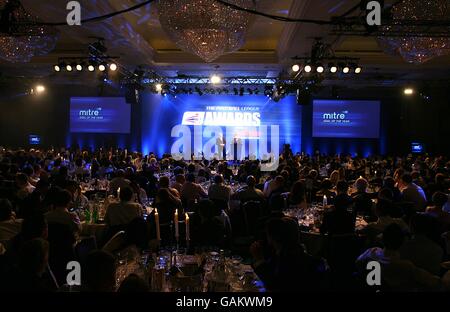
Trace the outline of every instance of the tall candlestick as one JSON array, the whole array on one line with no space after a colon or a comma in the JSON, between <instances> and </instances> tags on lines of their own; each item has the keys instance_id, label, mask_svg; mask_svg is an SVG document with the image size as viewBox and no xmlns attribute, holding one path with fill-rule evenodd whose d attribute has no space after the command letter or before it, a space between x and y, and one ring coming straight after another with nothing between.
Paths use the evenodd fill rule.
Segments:
<instances>
[{"instance_id":1,"label":"tall candlestick","mask_svg":"<svg viewBox=\"0 0 450 312\"><path fill-rule=\"evenodd\" d=\"M188 213L185 213L185 219L186 233L186 237L187 245L189 245L190 237L190 222Z\"/></svg>"},{"instance_id":2,"label":"tall candlestick","mask_svg":"<svg viewBox=\"0 0 450 312\"><path fill-rule=\"evenodd\" d=\"M120 192L121 190L120 186L117 190L117 197L120 198Z\"/></svg>"},{"instance_id":3,"label":"tall candlestick","mask_svg":"<svg viewBox=\"0 0 450 312\"><path fill-rule=\"evenodd\" d=\"M159 214L157 209L155 207L155 218L156 232L156 236L158 241L162 240L161 239L160 234L160 229Z\"/></svg>"},{"instance_id":4,"label":"tall candlestick","mask_svg":"<svg viewBox=\"0 0 450 312\"><path fill-rule=\"evenodd\" d=\"M178 214L178 209L176 209L174 217L175 229L175 236L178 241L179 235L179 231Z\"/></svg>"},{"instance_id":5,"label":"tall candlestick","mask_svg":"<svg viewBox=\"0 0 450 312\"><path fill-rule=\"evenodd\" d=\"M328 202L327 204L327 197L325 194L323 197L323 205L324 207L327 206Z\"/></svg>"}]
</instances>

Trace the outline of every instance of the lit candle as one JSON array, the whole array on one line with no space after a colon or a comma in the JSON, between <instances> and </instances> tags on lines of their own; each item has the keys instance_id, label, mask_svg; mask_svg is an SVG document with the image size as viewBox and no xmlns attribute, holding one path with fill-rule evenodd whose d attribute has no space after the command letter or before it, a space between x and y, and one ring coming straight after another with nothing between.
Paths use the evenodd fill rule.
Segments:
<instances>
[{"instance_id":1,"label":"lit candle","mask_svg":"<svg viewBox=\"0 0 450 312\"><path fill-rule=\"evenodd\" d=\"M117 190L117 197L120 198L120 192L121 190L120 186Z\"/></svg>"},{"instance_id":2,"label":"lit candle","mask_svg":"<svg viewBox=\"0 0 450 312\"><path fill-rule=\"evenodd\" d=\"M155 218L156 234L157 240L159 241L161 240L160 233L160 229L159 214L157 209L155 207Z\"/></svg>"},{"instance_id":3,"label":"lit candle","mask_svg":"<svg viewBox=\"0 0 450 312\"><path fill-rule=\"evenodd\" d=\"M185 213L185 218L186 234L186 238L187 244L189 244L190 238L190 226L189 224L190 222L188 213Z\"/></svg>"},{"instance_id":4,"label":"lit candle","mask_svg":"<svg viewBox=\"0 0 450 312\"><path fill-rule=\"evenodd\" d=\"M327 197L325 194L323 197L323 205L324 207L327 206L328 202L327 204Z\"/></svg>"},{"instance_id":5,"label":"lit candle","mask_svg":"<svg viewBox=\"0 0 450 312\"><path fill-rule=\"evenodd\" d=\"M179 232L178 215L178 209L176 209L174 217L175 231L175 236L177 239L178 241L179 236Z\"/></svg>"}]
</instances>

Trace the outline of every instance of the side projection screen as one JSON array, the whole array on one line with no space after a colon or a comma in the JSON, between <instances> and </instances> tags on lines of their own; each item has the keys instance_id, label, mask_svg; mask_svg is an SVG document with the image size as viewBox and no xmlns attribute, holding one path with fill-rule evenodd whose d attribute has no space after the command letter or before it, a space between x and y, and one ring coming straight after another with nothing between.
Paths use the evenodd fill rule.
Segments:
<instances>
[{"instance_id":1,"label":"side projection screen","mask_svg":"<svg viewBox=\"0 0 450 312\"><path fill-rule=\"evenodd\" d=\"M326 100L315 100L313 103L313 137L336 138L379 138L380 126L380 101Z\"/></svg>"},{"instance_id":2,"label":"side projection screen","mask_svg":"<svg viewBox=\"0 0 450 312\"><path fill-rule=\"evenodd\" d=\"M70 132L75 133L120 133L125 134L130 132L131 105L126 102L125 98L119 97L110 98L106 97L76 97L71 98L70 107Z\"/></svg>"}]
</instances>

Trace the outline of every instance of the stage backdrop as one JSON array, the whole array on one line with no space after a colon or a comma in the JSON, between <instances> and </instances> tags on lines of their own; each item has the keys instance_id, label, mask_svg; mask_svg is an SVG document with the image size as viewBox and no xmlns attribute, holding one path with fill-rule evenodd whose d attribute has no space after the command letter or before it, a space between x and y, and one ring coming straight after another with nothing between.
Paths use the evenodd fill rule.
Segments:
<instances>
[{"instance_id":1,"label":"stage backdrop","mask_svg":"<svg viewBox=\"0 0 450 312\"><path fill-rule=\"evenodd\" d=\"M267 126L268 152L275 152L270 149L275 145L271 139L275 131L271 126L278 126L279 132L279 149L283 148L283 144L290 144L294 153L299 152L301 148L301 107L297 105L295 97L287 97L278 102L273 101L263 95L258 95L242 97L233 95L193 95L163 96L149 92L142 94L141 100L142 110L142 149L144 153L153 152L159 156L171 152L173 146L185 136L187 132L181 133L183 129L189 128L192 135L190 139L191 152L197 156L204 150L211 150L217 152L216 147L215 131L208 132L208 130L220 128L226 144L231 144L236 137L241 142L242 150L241 158L249 155L249 143L256 141L260 142L265 133L260 130ZM262 149L258 145L256 157L263 158Z\"/></svg>"}]
</instances>

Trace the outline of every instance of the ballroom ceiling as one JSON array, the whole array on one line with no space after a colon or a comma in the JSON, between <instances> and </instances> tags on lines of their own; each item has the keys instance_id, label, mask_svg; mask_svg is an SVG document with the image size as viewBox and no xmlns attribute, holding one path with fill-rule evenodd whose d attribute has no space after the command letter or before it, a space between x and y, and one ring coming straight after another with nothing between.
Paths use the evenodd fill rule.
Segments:
<instances>
[{"instance_id":1,"label":"ballroom ceiling","mask_svg":"<svg viewBox=\"0 0 450 312\"><path fill-rule=\"evenodd\" d=\"M0 70L4 76L24 76L55 77L51 66L56 63L59 57L76 57L87 56L87 46L99 37L104 38L109 54L120 57L120 64L132 71L139 64L155 71L161 75L173 77L179 75L209 76L214 69L225 76L244 76L277 77L281 71L290 68L293 56L304 56L309 54L315 38L320 37L324 42L332 43L336 55L361 58L359 62L363 67L365 75L328 82L334 84L348 84L349 79L352 85L388 85L397 81L435 79L446 78L450 64L450 56L437 58L423 65L408 64L399 57L394 57L384 54L373 37L340 37L330 34L330 27L299 23L289 23L276 21L262 17L256 17L248 33L245 45L238 51L221 57L212 63L205 63L200 58L179 50L163 31L157 17L156 4L151 4L137 10L101 22L85 24L81 26L58 26L60 34L56 49L46 56L34 57L30 63L20 64L0 63ZM271 14L300 18L323 19L328 20L334 16L339 16L359 2L359 0L258 0L258 10ZM65 9L66 1L49 1L21 0L25 8L45 21L51 22L64 21L67 13ZM81 0L83 18L97 16L126 8L141 2L141 0ZM73 74L58 73L70 81L89 81L89 79L79 79L79 75L86 76L90 73Z\"/></svg>"}]
</instances>

